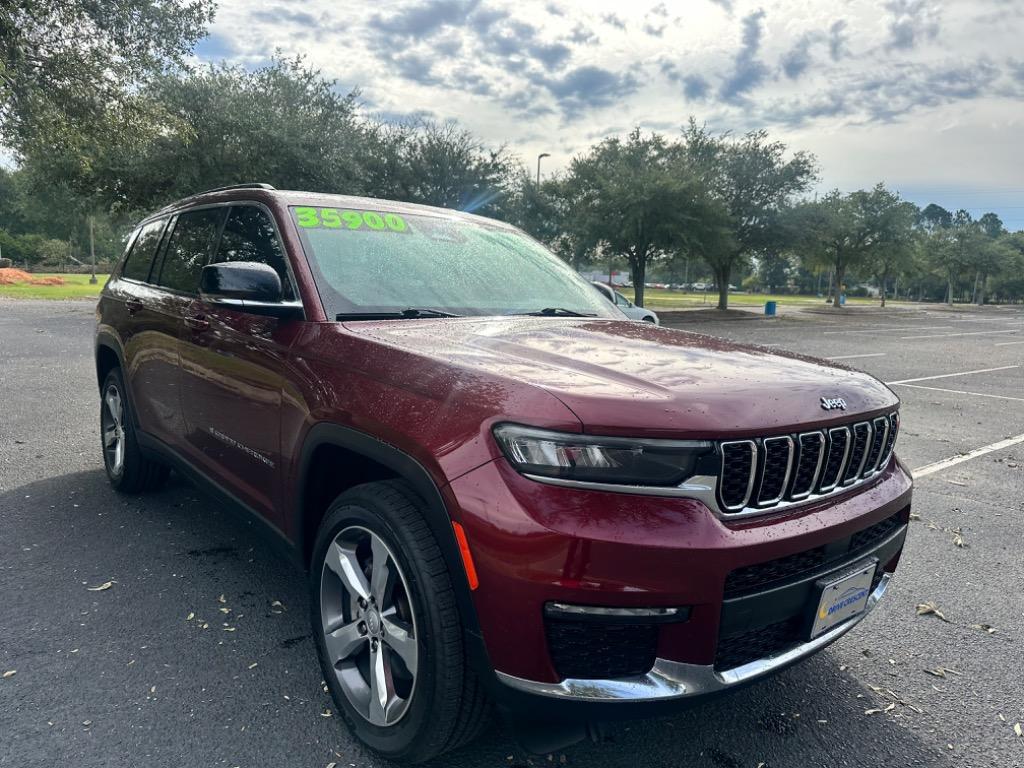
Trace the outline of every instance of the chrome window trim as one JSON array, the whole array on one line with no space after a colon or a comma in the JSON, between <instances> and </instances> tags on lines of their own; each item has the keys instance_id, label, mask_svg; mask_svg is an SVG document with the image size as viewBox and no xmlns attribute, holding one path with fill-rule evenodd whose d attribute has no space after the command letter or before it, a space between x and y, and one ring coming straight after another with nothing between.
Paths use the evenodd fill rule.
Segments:
<instances>
[{"instance_id":1,"label":"chrome window trim","mask_svg":"<svg viewBox=\"0 0 1024 768\"><path fill-rule=\"evenodd\" d=\"M800 459L797 464L797 472L799 472L800 464L803 459L803 438L813 435L818 435L820 439L817 464L810 484L807 491L799 494L793 493L790 494L792 500L803 500L811 495L816 487L823 467L827 439L824 431L813 431L799 434L797 438L797 442L800 448Z\"/></svg>"},{"instance_id":2,"label":"chrome window trim","mask_svg":"<svg viewBox=\"0 0 1024 768\"><path fill-rule=\"evenodd\" d=\"M787 444L787 463L779 495L772 499L761 500L760 496L764 486L764 467L759 467L761 478L755 503L759 507L769 507L778 503L786 494L793 466L794 452L794 441L789 435L766 438L762 440L762 450L758 453L763 454L763 463L767 463L768 453L768 444L782 441ZM759 462L762 461L759 456Z\"/></svg>"},{"instance_id":3,"label":"chrome window trim","mask_svg":"<svg viewBox=\"0 0 1024 768\"><path fill-rule=\"evenodd\" d=\"M736 440L734 441L724 441L719 444L719 450L722 455L723 463L724 461L724 452L726 447L734 445L745 445L749 446L751 457L750 470L745 497L741 503L733 505L726 505L722 499L720 507L724 511L740 511L746 509L750 501L753 491L754 484L758 470L758 464L759 458L757 444L752 440Z\"/></svg>"},{"instance_id":4,"label":"chrome window trim","mask_svg":"<svg viewBox=\"0 0 1024 768\"><path fill-rule=\"evenodd\" d=\"M884 596L892 580L892 573L884 573L877 587L872 591L864 611L816 638L782 653L756 660L730 670L716 671L712 665L689 664L658 658L649 672L643 675L614 679L566 679L556 683L528 680L497 671L497 678L506 685L528 693L557 699L608 703L654 701L686 698L725 690L763 677L815 653L844 635L863 620L877 605Z\"/></svg>"},{"instance_id":5,"label":"chrome window trim","mask_svg":"<svg viewBox=\"0 0 1024 768\"><path fill-rule=\"evenodd\" d=\"M828 487L823 486L818 489L818 494L827 494L832 492L837 488L841 486L851 451L853 438L851 430L847 425L840 427L835 427L828 430L829 449L831 450L832 440L832 434L835 432L844 432L846 436L845 448L836 477L836 481Z\"/></svg>"}]
</instances>

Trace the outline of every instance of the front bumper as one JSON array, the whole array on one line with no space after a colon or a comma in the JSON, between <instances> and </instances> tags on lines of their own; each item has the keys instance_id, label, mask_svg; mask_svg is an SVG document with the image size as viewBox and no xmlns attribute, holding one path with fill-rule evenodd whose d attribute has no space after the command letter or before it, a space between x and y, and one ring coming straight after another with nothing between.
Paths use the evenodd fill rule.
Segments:
<instances>
[{"instance_id":1,"label":"front bumper","mask_svg":"<svg viewBox=\"0 0 1024 768\"><path fill-rule=\"evenodd\" d=\"M538 483L520 476L501 458L458 478L447 488L453 517L464 526L480 580L473 595L488 667L496 672L497 688L515 701L580 702L677 702L736 687L766 675L814 653L853 627L864 614L809 642L789 642L777 651L751 655L749 647L722 657L724 643L778 622L804 603L815 578L871 555L878 559L878 576L869 601L872 608L884 594L902 551L911 496L911 478L895 458L872 481L852 491L777 514L734 521L723 521L698 501L565 488ZM553 653L544 607L553 601L576 605L633 608L686 607L686 620L657 627L649 666L630 674L568 674ZM774 583L763 595L744 581L737 592L735 576L758 566L799 561L809 552L827 553L817 569ZM855 551L854 542L868 530L891 523L883 538Z\"/></svg>"},{"instance_id":2,"label":"front bumper","mask_svg":"<svg viewBox=\"0 0 1024 768\"><path fill-rule=\"evenodd\" d=\"M522 679L501 672L497 673L499 680L510 687L529 694L580 702L644 702L667 701L720 693L770 675L819 651L839 638L861 621L877 604L885 594L892 577L892 573L884 573L879 584L870 595L864 612L814 639L782 653L753 661L736 668L720 672L712 665L689 664L658 658L649 672L642 676L616 679L565 679L558 683L547 683Z\"/></svg>"}]
</instances>

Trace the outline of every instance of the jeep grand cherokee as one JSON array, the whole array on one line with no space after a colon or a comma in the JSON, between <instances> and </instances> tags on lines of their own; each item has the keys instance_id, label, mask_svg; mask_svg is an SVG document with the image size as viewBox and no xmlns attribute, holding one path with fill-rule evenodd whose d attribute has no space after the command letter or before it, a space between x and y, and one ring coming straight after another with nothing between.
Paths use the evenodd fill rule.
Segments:
<instances>
[{"instance_id":1,"label":"jeep grand cherokee","mask_svg":"<svg viewBox=\"0 0 1024 768\"><path fill-rule=\"evenodd\" d=\"M351 730L366 744L393 760L422 761L464 743L478 733L492 704L517 721L580 723L658 713L757 680L821 649L855 626L884 595L902 550L910 510L911 478L894 455L899 399L879 381L840 366L626 319L546 248L511 226L463 213L373 199L281 191L254 183L216 190L172 204L141 222L98 302L96 344L103 457L111 484L125 494L159 487L172 466L262 523L308 573L313 629L326 684Z\"/></svg>"}]
</instances>

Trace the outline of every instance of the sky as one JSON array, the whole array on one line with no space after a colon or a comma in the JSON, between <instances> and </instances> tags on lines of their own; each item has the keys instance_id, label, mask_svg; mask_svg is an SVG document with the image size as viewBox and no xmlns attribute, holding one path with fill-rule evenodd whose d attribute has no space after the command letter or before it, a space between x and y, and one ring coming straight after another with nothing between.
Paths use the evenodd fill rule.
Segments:
<instances>
[{"instance_id":1,"label":"sky","mask_svg":"<svg viewBox=\"0 0 1024 768\"><path fill-rule=\"evenodd\" d=\"M491 145L506 145L531 167L545 151L544 172L558 171L595 142L635 127L673 135L691 115L714 131L742 132L762 128L794 149L813 151L820 163L819 191L868 188L881 180L920 206L933 201L951 210L963 207L976 217L994 210L1010 229L1024 229L1024 0L585 0L384 0L323 4L277 1L220 0L217 18L195 53L199 61L226 61L257 67L278 49L287 55L301 54L345 91L358 87L366 113L393 120L424 118L456 121Z\"/></svg>"}]
</instances>

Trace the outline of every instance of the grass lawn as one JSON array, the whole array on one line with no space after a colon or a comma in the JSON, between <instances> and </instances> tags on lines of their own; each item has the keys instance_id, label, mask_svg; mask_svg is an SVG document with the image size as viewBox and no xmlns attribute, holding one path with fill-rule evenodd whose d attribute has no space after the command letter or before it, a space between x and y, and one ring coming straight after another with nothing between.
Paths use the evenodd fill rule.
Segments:
<instances>
[{"instance_id":1,"label":"grass lawn","mask_svg":"<svg viewBox=\"0 0 1024 768\"><path fill-rule=\"evenodd\" d=\"M97 274L97 282L94 286L89 284L90 274L64 274L34 273L32 277L59 277L63 279L65 284L58 286L18 284L12 285L0 285L0 297L36 299L55 299L98 298L100 291L108 278L107 274Z\"/></svg>"},{"instance_id":2,"label":"grass lawn","mask_svg":"<svg viewBox=\"0 0 1024 768\"><path fill-rule=\"evenodd\" d=\"M718 297L717 293L691 293L650 288L645 290L645 307L656 310L667 310L706 306L711 307L717 306ZM763 307L766 301L774 300L780 305L803 306L826 306L824 298L807 295L780 295L729 293L729 307ZM875 298L863 298L847 297L847 304L851 306L879 306L879 300ZM634 296L633 288L620 288L620 292L632 300ZM890 298L886 304L895 304Z\"/></svg>"}]
</instances>

